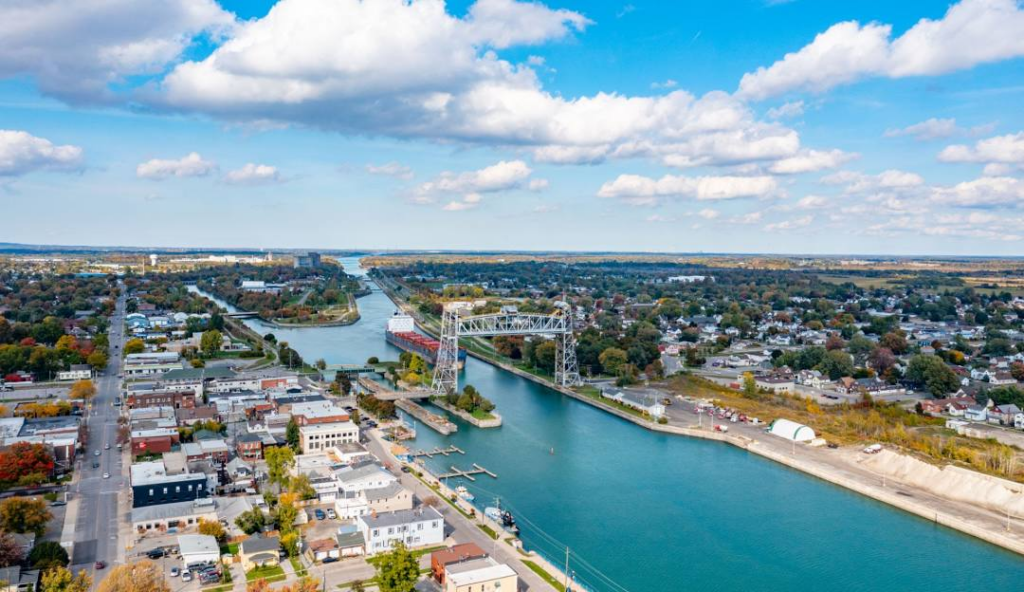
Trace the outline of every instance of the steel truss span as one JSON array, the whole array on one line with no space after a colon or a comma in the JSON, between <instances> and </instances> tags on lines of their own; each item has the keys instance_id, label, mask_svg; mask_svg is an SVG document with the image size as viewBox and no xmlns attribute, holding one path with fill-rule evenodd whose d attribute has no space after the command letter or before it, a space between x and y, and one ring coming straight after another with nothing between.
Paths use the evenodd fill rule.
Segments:
<instances>
[{"instance_id":1,"label":"steel truss span","mask_svg":"<svg viewBox=\"0 0 1024 592\"><path fill-rule=\"evenodd\" d=\"M562 386L574 386L580 384L570 306L563 302L559 302L555 313L549 315L518 313L504 313L464 316L459 312L467 310L456 303L446 306L443 312L440 344L431 389L439 394L458 393L458 337L486 337L509 335L541 335L554 337L556 345L555 382Z\"/></svg>"}]
</instances>

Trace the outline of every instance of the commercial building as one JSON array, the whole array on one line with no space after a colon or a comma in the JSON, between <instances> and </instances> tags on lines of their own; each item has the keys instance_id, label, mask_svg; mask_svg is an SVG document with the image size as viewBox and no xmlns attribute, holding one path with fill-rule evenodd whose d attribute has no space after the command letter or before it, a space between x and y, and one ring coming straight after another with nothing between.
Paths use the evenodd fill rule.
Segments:
<instances>
[{"instance_id":1,"label":"commercial building","mask_svg":"<svg viewBox=\"0 0 1024 592\"><path fill-rule=\"evenodd\" d=\"M197 526L200 520L217 521L218 517L217 510L213 499L205 498L199 500L156 505L137 508L133 508L131 512L131 520L134 531L140 535L149 532L163 532L184 530Z\"/></svg>"},{"instance_id":2,"label":"commercial building","mask_svg":"<svg viewBox=\"0 0 1024 592\"><path fill-rule=\"evenodd\" d=\"M443 592L497 592L516 591L518 587L518 574L506 564L500 563L490 557L485 557L446 565Z\"/></svg>"},{"instance_id":3,"label":"commercial building","mask_svg":"<svg viewBox=\"0 0 1024 592\"><path fill-rule=\"evenodd\" d=\"M192 501L209 496L209 487L207 475L199 473L168 474L163 460L132 464L130 473L132 492L132 507L136 508L162 504Z\"/></svg>"},{"instance_id":4,"label":"commercial building","mask_svg":"<svg viewBox=\"0 0 1024 592\"><path fill-rule=\"evenodd\" d=\"M300 427L300 445L303 452L308 453L316 453L346 443L359 442L359 429L352 421L337 422L305 425Z\"/></svg>"},{"instance_id":5,"label":"commercial building","mask_svg":"<svg viewBox=\"0 0 1024 592\"><path fill-rule=\"evenodd\" d=\"M445 567L451 564L486 557L487 553L474 543L462 543L443 550L436 551L431 554L431 569L433 577L439 584L444 585L445 581Z\"/></svg>"},{"instance_id":6,"label":"commercial building","mask_svg":"<svg viewBox=\"0 0 1024 592\"><path fill-rule=\"evenodd\" d=\"M70 366L69 370L65 371L59 371L57 374L57 381L74 381L92 379L92 367L87 364L75 364Z\"/></svg>"},{"instance_id":7,"label":"commercial building","mask_svg":"<svg viewBox=\"0 0 1024 592\"><path fill-rule=\"evenodd\" d=\"M205 564L214 564L219 562L220 556L219 546L215 537L208 535L191 534L178 536L178 544L179 550L183 564L187 567Z\"/></svg>"},{"instance_id":8,"label":"commercial building","mask_svg":"<svg viewBox=\"0 0 1024 592\"><path fill-rule=\"evenodd\" d=\"M126 400L126 404L129 409L133 409L151 407L170 407L174 409L189 408L195 408L196 395L195 391L182 390L165 390L161 391L156 390L152 391L130 393Z\"/></svg>"}]
</instances>

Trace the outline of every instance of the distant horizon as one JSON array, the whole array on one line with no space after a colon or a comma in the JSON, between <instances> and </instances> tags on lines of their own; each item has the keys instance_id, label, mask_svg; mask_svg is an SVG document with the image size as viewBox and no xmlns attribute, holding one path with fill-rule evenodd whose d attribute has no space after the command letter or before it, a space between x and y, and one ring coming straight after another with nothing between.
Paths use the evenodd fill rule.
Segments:
<instances>
[{"instance_id":1,"label":"distant horizon","mask_svg":"<svg viewBox=\"0 0 1024 592\"><path fill-rule=\"evenodd\" d=\"M1024 255L953 255L931 254L902 254L894 255L859 253L815 253L753 252L685 251L628 251L606 250L566 250L550 249L530 250L508 249L400 249L295 247L184 247L127 245L41 244L0 242L0 256L48 252L61 253L125 253L150 254L171 253L180 254L199 253L260 254L271 253L292 254L310 251L329 254L368 255L423 255L436 254L497 255L585 255L660 256L755 257L764 256L794 258L812 258L835 259L847 258L873 260L927 259L946 260L1007 260L1024 259Z\"/></svg>"}]
</instances>

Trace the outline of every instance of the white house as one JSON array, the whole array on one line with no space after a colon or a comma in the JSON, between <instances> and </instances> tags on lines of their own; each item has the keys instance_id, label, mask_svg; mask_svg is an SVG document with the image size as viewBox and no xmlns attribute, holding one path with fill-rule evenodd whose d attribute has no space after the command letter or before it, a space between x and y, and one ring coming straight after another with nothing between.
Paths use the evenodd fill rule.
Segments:
<instances>
[{"instance_id":1,"label":"white house","mask_svg":"<svg viewBox=\"0 0 1024 592\"><path fill-rule=\"evenodd\" d=\"M92 379L92 369L90 365L86 364L75 364L70 366L70 369L66 371L59 371L57 374L57 381L74 381Z\"/></svg>"},{"instance_id":2,"label":"white house","mask_svg":"<svg viewBox=\"0 0 1024 592\"><path fill-rule=\"evenodd\" d=\"M381 488L398 482L398 477L387 471L382 467L374 463L366 463L350 467L345 467L335 471L335 477L339 483L339 487L342 492L359 492L371 489Z\"/></svg>"},{"instance_id":3,"label":"white house","mask_svg":"<svg viewBox=\"0 0 1024 592\"><path fill-rule=\"evenodd\" d=\"M412 548L440 545L444 540L444 519L438 510L427 505L414 510L408 510L372 515L364 515L357 518L357 525L365 541L366 554L370 555L389 551L395 542L403 542L407 547Z\"/></svg>"}]
</instances>

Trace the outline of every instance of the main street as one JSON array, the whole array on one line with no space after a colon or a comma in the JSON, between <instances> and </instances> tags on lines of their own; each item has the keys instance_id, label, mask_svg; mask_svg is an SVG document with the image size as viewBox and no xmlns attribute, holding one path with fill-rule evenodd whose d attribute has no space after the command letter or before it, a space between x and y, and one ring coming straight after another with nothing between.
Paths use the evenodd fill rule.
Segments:
<instances>
[{"instance_id":1,"label":"main street","mask_svg":"<svg viewBox=\"0 0 1024 592\"><path fill-rule=\"evenodd\" d=\"M108 330L109 342L109 361L105 371L94 379L97 393L86 412L87 438L83 452L77 461L76 474L67 520L74 520L74 546L72 563L75 570L83 569L91 573L98 560L109 566L124 561L119 542L120 511L128 512L119 505L120 500L127 501L127 478L125 464L116 448L117 442L119 407L114 406L120 386L121 358L125 341L124 320L126 300L122 283L121 292ZM96 580L102 579L104 572L93 574ZM92 465L98 461L98 468Z\"/></svg>"}]
</instances>

